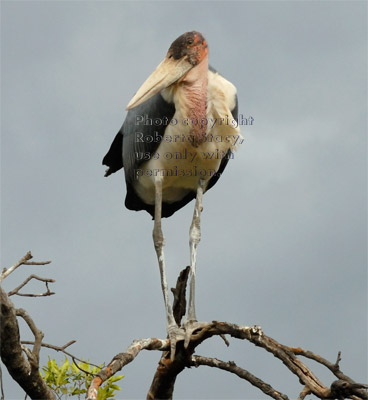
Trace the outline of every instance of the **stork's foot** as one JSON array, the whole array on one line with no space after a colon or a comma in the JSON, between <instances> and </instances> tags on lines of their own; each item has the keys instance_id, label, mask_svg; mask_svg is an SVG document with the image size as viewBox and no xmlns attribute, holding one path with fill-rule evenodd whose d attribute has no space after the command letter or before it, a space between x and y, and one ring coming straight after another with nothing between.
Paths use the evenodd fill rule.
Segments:
<instances>
[{"instance_id":1,"label":"stork's foot","mask_svg":"<svg viewBox=\"0 0 368 400\"><path fill-rule=\"evenodd\" d=\"M195 320L188 320L184 322L183 327L185 332L184 343L184 348L188 348L191 338L194 332L203 328L208 325L207 324L206 322L199 322Z\"/></svg>"},{"instance_id":2,"label":"stork's foot","mask_svg":"<svg viewBox=\"0 0 368 400\"><path fill-rule=\"evenodd\" d=\"M180 341L184 340L185 336L185 333L183 329L179 327L175 324L168 326L167 331L170 342L170 358L172 362L175 359L176 347L177 342Z\"/></svg>"}]
</instances>

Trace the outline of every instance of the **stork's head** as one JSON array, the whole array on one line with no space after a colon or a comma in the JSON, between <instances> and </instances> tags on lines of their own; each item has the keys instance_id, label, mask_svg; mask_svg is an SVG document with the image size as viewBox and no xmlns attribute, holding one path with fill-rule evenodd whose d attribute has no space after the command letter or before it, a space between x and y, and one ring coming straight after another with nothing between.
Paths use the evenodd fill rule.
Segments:
<instances>
[{"instance_id":1,"label":"stork's head","mask_svg":"<svg viewBox=\"0 0 368 400\"><path fill-rule=\"evenodd\" d=\"M166 56L151 75L147 79L139 89L127 106L128 110L141 104L159 92L177 81L188 73L188 71L195 67L207 57L208 53L208 47L206 41L201 33L194 31L185 33L177 38L171 45Z\"/></svg>"},{"instance_id":2,"label":"stork's head","mask_svg":"<svg viewBox=\"0 0 368 400\"><path fill-rule=\"evenodd\" d=\"M200 63L208 53L208 47L205 39L201 33L194 31L185 33L177 38L171 45L168 51L166 58L173 58L174 60L178 60L183 59L190 63L193 67Z\"/></svg>"}]
</instances>

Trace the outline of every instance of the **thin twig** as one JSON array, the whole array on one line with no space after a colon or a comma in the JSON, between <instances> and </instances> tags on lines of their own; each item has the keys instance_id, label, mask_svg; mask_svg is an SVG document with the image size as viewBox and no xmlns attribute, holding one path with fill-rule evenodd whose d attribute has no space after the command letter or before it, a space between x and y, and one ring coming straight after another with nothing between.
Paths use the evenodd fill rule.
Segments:
<instances>
[{"instance_id":1,"label":"thin twig","mask_svg":"<svg viewBox=\"0 0 368 400\"><path fill-rule=\"evenodd\" d=\"M31 350L26 346L22 344L21 343L21 347L23 351L26 355L29 360L33 358L33 356ZM34 345L34 342L33 343Z\"/></svg>"},{"instance_id":2,"label":"thin twig","mask_svg":"<svg viewBox=\"0 0 368 400\"><path fill-rule=\"evenodd\" d=\"M77 359L73 357L72 358L73 362L78 369L88 375L94 376L94 378L97 374L92 373L86 370L85 370L76 363L78 362L75 362L75 360L80 361L82 361Z\"/></svg>"},{"instance_id":3,"label":"thin twig","mask_svg":"<svg viewBox=\"0 0 368 400\"><path fill-rule=\"evenodd\" d=\"M51 263L51 261L40 261L38 262L25 262L22 264L27 265L35 265L39 266L46 265Z\"/></svg>"},{"instance_id":4,"label":"thin twig","mask_svg":"<svg viewBox=\"0 0 368 400\"><path fill-rule=\"evenodd\" d=\"M220 360L215 358L211 358L195 355L192 358L192 365L196 367L203 365L218 368L235 374L241 378L246 380L256 387L260 389L264 393L275 399L289 400L287 396L276 390L270 385L266 383L249 372L239 367L232 361L226 362Z\"/></svg>"},{"instance_id":5,"label":"thin twig","mask_svg":"<svg viewBox=\"0 0 368 400\"><path fill-rule=\"evenodd\" d=\"M324 358L319 355L312 352L308 350L305 350L299 347L295 348L294 347L284 346L291 351L296 355L300 355L315 361L323 365L331 371L338 379L353 383L354 381L342 372L339 367L339 363L341 360L341 352L338 352L337 359L335 363L330 362Z\"/></svg>"},{"instance_id":6,"label":"thin twig","mask_svg":"<svg viewBox=\"0 0 368 400\"><path fill-rule=\"evenodd\" d=\"M337 357L335 364L336 371L337 370L339 369L339 364L342 358L341 357L341 351L339 351Z\"/></svg>"},{"instance_id":7,"label":"thin twig","mask_svg":"<svg viewBox=\"0 0 368 400\"><path fill-rule=\"evenodd\" d=\"M65 349L75 343L77 342L73 340L62 346L58 346L42 342L41 347L49 348L58 352L62 352L63 353L69 357L72 358L73 361L76 360L79 362L85 362L85 360L83 360L66 351ZM36 343L33 341L21 341L22 344L27 345L33 345ZM98 368L102 368L98 365L94 364L90 362L87 362L91 365ZM77 363L75 363L77 366L78 367Z\"/></svg>"},{"instance_id":8,"label":"thin twig","mask_svg":"<svg viewBox=\"0 0 368 400\"><path fill-rule=\"evenodd\" d=\"M230 345L230 344L225 335L221 334L220 336L225 343L228 348Z\"/></svg>"},{"instance_id":9,"label":"thin twig","mask_svg":"<svg viewBox=\"0 0 368 400\"><path fill-rule=\"evenodd\" d=\"M33 274L26 279L18 286L14 289L12 291L8 292L8 296L16 295L20 296L33 297L40 297L49 296L55 294L54 292L51 292L48 286L48 283L53 283L56 281L53 279L47 278L43 278ZM33 279L38 280L45 283L47 291L45 293L39 294L31 294L19 293L19 290L23 288L26 284L32 280Z\"/></svg>"},{"instance_id":10,"label":"thin twig","mask_svg":"<svg viewBox=\"0 0 368 400\"><path fill-rule=\"evenodd\" d=\"M26 322L33 334L35 338L34 344L32 352L32 357L29 357L29 354L27 354L28 357L30 362L31 368L34 370L39 369L39 355L41 347L42 340L44 336L43 332L37 328L33 320L29 315L26 310L22 309L16 309L16 315L22 317L25 322Z\"/></svg>"},{"instance_id":11,"label":"thin twig","mask_svg":"<svg viewBox=\"0 0 368 400\"><path fill-rule=\"evenodd\" d=\"M29 251L16 263L8 269L4 268L1 274L0 275L0 282L1 282L9 275L22 265L46 265L51 263L51 261L32 262L28 261L33 258L33 257L30 251Z\"/></svg>"},{"instance_id":12,"label":"thin twig","mask_svg":"<svg viewBox=\"0 0 368 400\"><path fill-rule=\"evenodd\" d=\"M297 400L304 400L304 399L307 395L311 394L311 390L306 386L305 386L302 391L299 395Z\"/></svg>"},{"instance_id":13,"label":"thin twig","mask_svg":"<svg viewBox=\"0 0 368 400\"><path fill-rule=\"evenodd\" d=\"M30 251L29 251L16 263L8 269L4 268L0 276L0 282L1 282L9 275L20 266L27 262L29 260L33 257Z\"/></svg>"}]
</instances>

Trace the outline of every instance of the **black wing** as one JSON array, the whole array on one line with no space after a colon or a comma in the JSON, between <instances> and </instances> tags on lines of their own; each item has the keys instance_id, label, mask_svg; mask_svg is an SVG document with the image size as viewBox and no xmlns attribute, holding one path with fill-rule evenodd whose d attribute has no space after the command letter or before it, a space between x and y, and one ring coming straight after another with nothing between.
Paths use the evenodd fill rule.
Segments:
<instances>
[{"instance_id":1,"label":"black wing","mask_svg":"<svg viewBox=\"0 0 368 400\"><path fill-rule=\"evenodd\" d=\"M108 176L124 167L126 177L130 183L134 178L134 170L138 168L144 161L143 154L147 154L152 155L156 150L163 136L167 125L172 118L175 112L175 106L165 101L160 94L157 94L142 104L128 111L126 118L121 128L114 139L108 152L103 159L102 164L109 167L104 176Z\"/></svg>"},{"instance_id":2,"label":"black wing","mask_svg":"<svg viewBox=\"0 0 368 400\"><path fill-rule=\"evenodd\" d=\"M128 111L126 118L121 128L114 139L108 152L103 159L102 163L109 167L105 174L106 177L124 167L125 176L127 191L125 202L125 206L131 210L145 210L154 216L154 206L144 203L137 195L133 188L132 183L135 178L135 171L155 153L161 141L167 126L170 122L175 113L175 108L174 104L169 103L164 100L160 92L140 105ZM162 216L165 217L173 214L178 208L175 209L167 215L167 204L163 202L162 209ZM168 205L171 211L174 205Z\"/></svg>"}]
</instances>

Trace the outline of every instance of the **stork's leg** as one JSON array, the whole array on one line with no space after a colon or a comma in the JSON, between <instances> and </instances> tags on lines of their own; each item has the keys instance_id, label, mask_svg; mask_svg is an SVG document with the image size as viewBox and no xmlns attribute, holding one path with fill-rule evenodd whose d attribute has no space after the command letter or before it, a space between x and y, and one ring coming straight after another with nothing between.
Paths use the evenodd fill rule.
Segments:
<instances>
[{"instance_id":1,"label":"stork's leg","mask_svg":"<svg viewBox=\"0 0 368 400\"><path fill-rule=\"evenodd\" d=\"M204 180L200 180L197 192L195 205L192 222L190 228L189 235L190 257L190 290L188 312L185 324L185 341L184 346L187 347L189 343L191 334L196 329L200 328L201 324L197 323L195 309L195 281L196 267L197 247L201 237L200 224L200 216L202 209L202 200L205 182Z\"/></svg>"},{"instance_id":2,"label":"stork's leg","mask_svg":"<svg viewBox=\"0 0 368 400\"><path fill-rule=\"evenodd\" d=\"M174 318L172 308L169 299L168 287L166 278L165 261L163 249L164 245L164 238L161 227L162 195L162 178L158 176L155 180L155 216L153 234L153 239L159 265L161 281L161 285L165 303L166 315L167 329L170 341L171 351L171 359L173 360L175 356L176 343L179 339L183 340L183 332L177 325Z\"/></svg>"}]
</instances>

